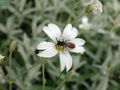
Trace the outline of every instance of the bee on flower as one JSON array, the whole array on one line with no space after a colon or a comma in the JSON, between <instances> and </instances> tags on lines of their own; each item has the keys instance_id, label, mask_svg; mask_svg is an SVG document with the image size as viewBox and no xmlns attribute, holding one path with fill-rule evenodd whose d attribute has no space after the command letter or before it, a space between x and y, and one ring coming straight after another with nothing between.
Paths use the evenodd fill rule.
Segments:
<instances>
[{"instance_id":1,"label":"bee on flower","mask_svg":"<svg viewBox=\"0 0 120 90\"><path fill-rule=\"evenodd\" d=\"M37 47L37 50L44 50L36 54L41 57L50 58L58 54L59 54L60 62L60 66L62 72L65 68L67 72L68 71L71 69L73 62L72 57L69 52L79 53L83 54L85 50L83 46L85 44L85 40L84 40L80 38L76 38L77 34L78 34L78 30L70 24L66 25L65 30L64 28L63 34L60 29L57 25L56 25L52 23L48 24L48 26L44 26L43 29L43 30L50 38L51 40L52 38L52 42L48 42L44 41L39 43Z\"/></svg>"}]
</instances>

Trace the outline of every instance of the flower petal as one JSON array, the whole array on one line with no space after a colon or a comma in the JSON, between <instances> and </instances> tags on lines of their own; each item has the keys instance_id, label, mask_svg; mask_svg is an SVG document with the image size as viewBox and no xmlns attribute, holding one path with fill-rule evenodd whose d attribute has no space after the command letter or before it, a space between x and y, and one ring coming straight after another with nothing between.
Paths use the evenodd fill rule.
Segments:
<instances>
[{"instance_id":1,"label":"flower petal","mask_svg":"<svg viewBox=\"0 0 120 90\"><path fill-rule=\"evenodd\" d=\"M80 30L82 28L84 28L84 24L80 24L79 26Z\"/></svg>"},{"instance_id":2,"label":"flower petal","mask_svg":"<svg viewBox=\"0 0 120 90\"><path fill-rule=\"evenodd\" d=\"M0 56L0 60L5 58L5 56L1 55Z\"/></svg>"},{"instance_id":3,"label":"flower petal","mask_svg":"<svg viewBox=\"0 0 120 90\"><path fill-rule=\"evenodd\" d=\"M72 58L71 55L67 52L61 52L60 55L60 61L61 67L61 71L63 71L66 65L66 71L69 71L71 69L73 61L72 62Z\"/></svg>"},{"instance_id":4,"label":"flower petal","mask_svg":"<svg viewBox=\"0 0 120 90\"><path fill-rule=\"evenodd\" d=\"M78 32L78 31L74 26L73 29L71 24L69 24L67 25L66 26L63 32L62 36L64 40L69 40L73 39L77 36Z\"/></svg>"},{"instance_id":5,"label":"flower petal","mask_svg":"<svg viewBox=\"0 0 120 90\"><path fill-rule=\"evenodd\" d=\"M80 45L81 46L85 44L85 40L80 38L76 38L70 41L70 42L74 43L76 45Z\"/></svg>"},{"instance_id":6,"label":"flower petal","mask_svg":"<svg viewBox=\"0 0 120 90\"><path fill-rule=\"evenodd\" d=\"M87 16L83 16L82 19L82 23L84 24L88 23L88 17Z\"/></svg>"},{"instance_id":7,"label":"flower petal","mask_svg":"<svg viewBox=\"0 0 120 90\"><path fill-rule=\"evenodd\" d=\"M59 53L60 61L60 65L61 71L63 71L66 65L66 63L63 53Z\"/></svg>"},{"instance_id":8,"label":"flower petal","mask_svg":"<svg viewBox=\"0 0 120 90\"><path fill-rule=\"evenodd\" d=\"M50 47L53 47L54 45L54 43L50 42L49 42L43 41L45 42L40 42L37 47L38 50L42 50L46 49Z\"/></svg>"},{"instance_id":9,"label":"flower petal","mask_svg":"<svg viewBox=\"0 0 120 90\"><path fill-rule=\"evenodd\" d=\"M48 24L48 26L44 26L43 29L43 30L52 40L56 42L57 38L59 38L61 36L61 32L58 26L54 24L50 23L52 24Z\"/></svg>"},{"instance_id":10,"label":"flower petal","mask_svg":"<svg viewBox=\"0 0 120 90\"><path fill-rule=\"evenodd\" d=\"M75 48L70 50L70 51L75 53L79 53L83 54L85 50L84 47L76 45Z\"/></svg>"},{"instance_id":11,"label":"flower petal","mask_svg":"<svg viewBox=\"0 0 120 90\"><path fill-rule=\"evenodd\" d=\"M99 0L95 0L95 2L94 0L92 4L94 8L93 10L94 14L99 14L103 12L102 5L102 4Z\"/></svg>"},{"instance_id":12,"label":"flower petal","mask_svg":"<svg viewBox=\"0 0 120 90\"><path fill-rule=\"evenodd\" d=\"M56 25L52 23L51 22L48 26L54 33L55 31L56 36L61 37L61 32L60 28Z\"/></svg>"},{"instance_id":13,"label":"flower petal","mask_svg":"<svg viewBox=\"0 0 120 90\"><path fill-rule=\"evenodd\" d=\"M49 58L55 56L58 52L55 47L56 46L51 46L53 47L47 47L47 49L37 54L38 56L43 57Z\"/></svg>"}]
</instances>

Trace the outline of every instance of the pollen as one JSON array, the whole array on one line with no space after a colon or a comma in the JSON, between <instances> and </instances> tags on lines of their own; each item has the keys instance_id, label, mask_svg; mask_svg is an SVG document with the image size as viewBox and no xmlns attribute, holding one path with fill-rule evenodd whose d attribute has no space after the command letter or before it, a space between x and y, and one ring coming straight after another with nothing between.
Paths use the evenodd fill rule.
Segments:
<instances>
[{"instance_id":1,"label":"pollen","mask_svg":"<svg viewBox=\"0 0 120 90\"><path fill-rule=\"evenodd\" d=\"M56 49L59 51L63 51L64 50L64 46L59 45L55 45Z\"/></svg>"}]
</instances>

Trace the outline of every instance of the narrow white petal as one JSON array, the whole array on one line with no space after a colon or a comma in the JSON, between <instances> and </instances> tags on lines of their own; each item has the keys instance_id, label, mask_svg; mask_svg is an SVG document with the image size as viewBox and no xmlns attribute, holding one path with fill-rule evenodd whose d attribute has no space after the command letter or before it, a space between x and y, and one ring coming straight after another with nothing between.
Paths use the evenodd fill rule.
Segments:
<instances>
[{"instance_id":1,"label":"narrow white petal","mask_svg":"<svg viewBox=\"0 0 120 90\"><path fill-rule=\"evenodd\" d=\"M58 26L54 24L50 23L52 24L48 24L48 26L44 26L43 29L43 30L52 40L56 42L57 38L61 37L61 32Z\"/></svg>"},{"instance_id":2,"label":"narrow white petal","mask_svg":"<svg viewBox=\"0 0 120 90\"><path fill-rule=\"evenodd\" d=\"M52 32L50 28L46 26L45 27L44 25L43 30L53 41L56 41L56 37Z\"/></svg>"},{"instance_id":3,"label":"narrow white petal","mask_svg":"<svg viewBox=\"0 0 120 90\"><path fill-rule=\"evenodd\" d=\"M73 28L71 24L69 24L67 25L66 26L63 32L62 36L64 40L69 40L73 39L77 36L78 32L78 31L74 26Z\"/></svg>"},{"instance_id":4,"label":"narrow white petal","mask_svg":"<svg viewBox=\"0 0 120 90\"><path fill-rule=\"evenodd\" d=\"M39 55L37 56L49 58L54 56L59 52L54 48L56 47L48 47L46 50L42 51L36 55Z\"/></svg>"},{"instance_id":5,"label":"narrow white petal","mask_svg":"<svg viewBox=\"0 0 120 90\"><path fill-rule=\"evenodd\" d=\"M75 48L70 50L70 51L75 53L79 53L83 54L85 50L84 47L76 45Z\"/></svg>"},{"instance_id":6,"label":"narrow white petal","mask_svg":"<svg viewBox=\"0 0 120 90\"><path fill-rule=\"evenodd\" d=\"M67 57L66 64L66 70L69 71L71 69L73 62L71 55L68 53L66 53L66 59Z\"/></svg>"},{"instance_id":7,"label":"narrow white petal","mask_svg":"<svg viewBox=\"0 0 120 90\"><path fill-rule=\"evenodd\" d=\"M85 40L80 38L76 38L70 41L70 42L74 43L76 45L80 45L81 46L85 44Z\"/></svg>"},{"instance_id":8,"label":"narrow white petal","mask_svg":"<svg viewBox=\"0 0 120 90\"><path fill-rule=\"evenodd\" d=\"M71 55L67 52L61 52L60 55L61 67L61 71L63 71L66 65L66 71L69 71L71 68L73 63Z\"/></svg>"},{"instance_id":9,"label":"narrow white petal","mask_svg":"<svg viewBox=\"0 0 120 90\"><path fill-rule=\"evenodd\" d=\"M39 43L37 47L38 50L43 50L49 48L49 47L53 47L54 45L55 44L51 42L47 42L46 41Z\"/></svg>"},{"instance_id":10,"label":"narrow white petal","mask_svg":"<svg viewBox=\"0 0 120 90\"><path fill-rule=\"evenodd\" d=\"M66 61L62 52L59 53L60 61L60 68L62 72L64 70L66 65Z\"/></svg>"},{"instance_id":11,"label":"narrow white petal","mask_svg":"<svg viewBox=\"0 0 120 90\"><path fill-rule=\"evenodd\" d=\"M56 35L57 37L61 37L61 32L60 28L56 25L52 23L51 22L48 26Z\"/></svg>"}]
</instances>

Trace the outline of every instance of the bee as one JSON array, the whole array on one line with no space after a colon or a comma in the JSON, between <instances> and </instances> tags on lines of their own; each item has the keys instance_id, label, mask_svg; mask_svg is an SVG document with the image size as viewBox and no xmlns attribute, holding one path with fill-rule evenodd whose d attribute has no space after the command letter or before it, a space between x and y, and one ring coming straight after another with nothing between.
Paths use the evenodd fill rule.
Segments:
<instances>
[{"instance_id":1,"label":"bee","mask_svg":"<svg viewBox=\"0 0 120 90\"><path fill-rule=\"evenodd\" d=\"M58 46L62 46L66 48L67 47L71 49L75 48L75 44L70 42L60 41L58 41L57 44Z\"/></svg>"},{"instance_id":2,"label":"bee","mask_svg":"<svg viewBox=\"0 0 120 90\"><path fill-rule=\"evenodd\" d=\"M64 48L70 49L74 49L75 48L75 44L67 41L57 41L56 48L59 50L64 50ZM37 54L41 51L36 49L35 52Z\"/></svg>"},{"instance_id":3,"label":"bee","mask_svg":"<svg viewBox=\"0 0 120 90\"><path fill-rule=\"evenodd\" d=\"M71 49L75 48L75 44L71 43L72 42L67 42L66 45L68 47Z\"/></svg>"}]
</instances>

